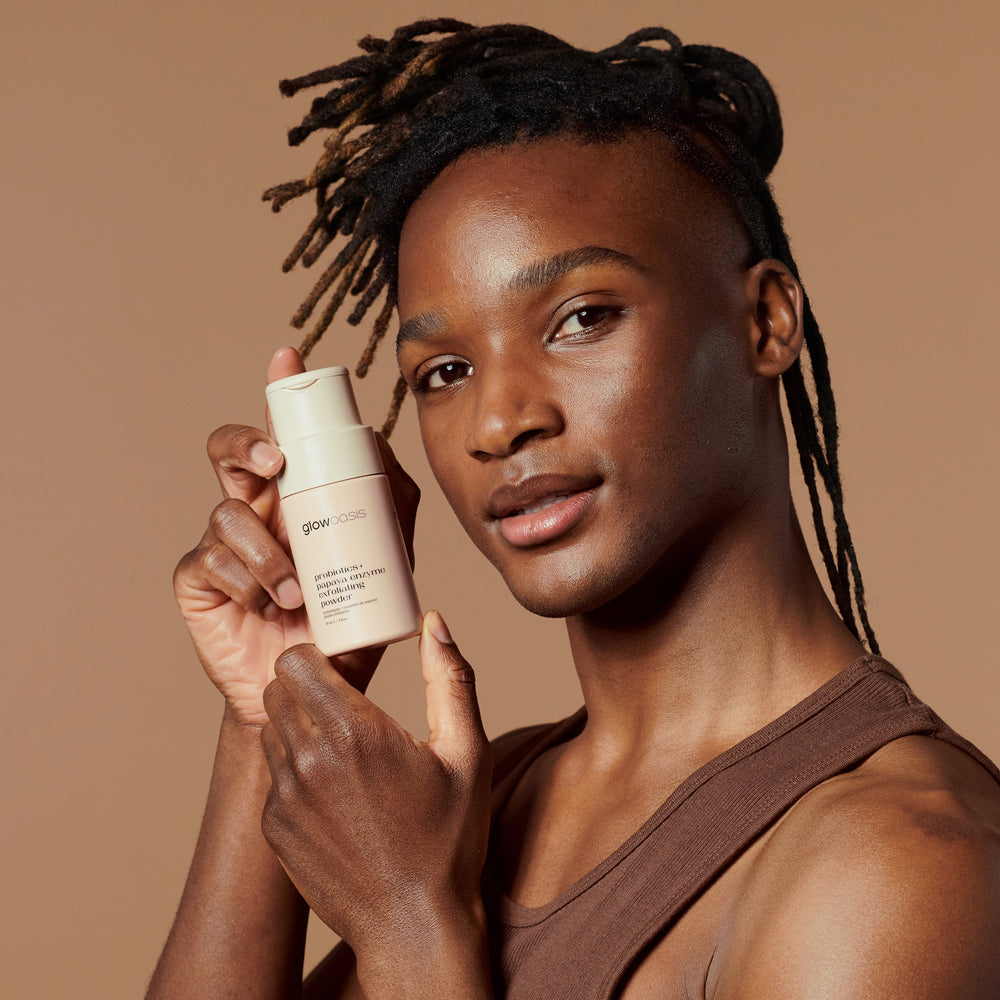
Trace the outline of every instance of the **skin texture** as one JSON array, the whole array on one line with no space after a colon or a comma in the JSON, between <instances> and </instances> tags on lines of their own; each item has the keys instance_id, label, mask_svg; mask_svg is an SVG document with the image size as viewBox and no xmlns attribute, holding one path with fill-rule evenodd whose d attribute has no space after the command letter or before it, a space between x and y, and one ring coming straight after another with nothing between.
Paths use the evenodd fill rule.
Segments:
<instances>
[{"instance_id":1,"label":"skin texture","mask_svg":"<svg viewBox=\"0 0 1000 1000\"><path fill-rule=\"evenodd\" d=\"M416 395L423 440L435 475L465 529L526 608L565 619L589 715L582 734L540 756L515 789L495 831L491 869L511 897L531 907L550 901L616 849L692 771L792 707L862 652L830 606L809 559L792 507L777 381L801 350L801 289L783 264L753 260L746 235L724 199L678 160L663 138L638 133L613 144L586 144L569 136L465 155L442 172L408 214L399 249L400 367ZM201 543L178 567L175 587L205 669L226 697L227 709L205 822L184 898L150 996L254 996L296 996L304 900L348 941L307 979L306 997L491 996L484 923L477 887L486 849L489 761L469 669L435 612L427 616L419 650L428 694L429 739L417 741L362 696L378 654L328 661L303 639L273 492L275 465L257 460L264 431L225 427L209 449L226 495ZM638 968L623 996L746 999L993 998L1000 982L1000 809L997 786L970 757L913 736L889 745L862 766L809 792L712 885ZM400 469L389 466L403 523L411 532L415 493ZM278 352L269 377L298 370L294 352Z\"/></svg>"}]
</instances>

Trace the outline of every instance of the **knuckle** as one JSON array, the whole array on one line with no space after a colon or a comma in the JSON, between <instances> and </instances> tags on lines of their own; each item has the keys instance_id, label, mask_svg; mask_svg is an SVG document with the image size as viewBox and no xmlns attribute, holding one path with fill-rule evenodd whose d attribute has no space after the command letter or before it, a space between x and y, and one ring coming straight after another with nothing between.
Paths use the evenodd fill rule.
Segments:
<instances>
[{"instance_id":1,"label":"knuckle","mask_svg":"<svg viewBox=\"0 0 1000 1000\"><path fill-rule=\"evenodd\" d=\"M460 683L474 686L476 682L475 671L468 663L462 660L451 663L447 670L449 678L454 681Z\"/></svg>"},{"instance_id":2,"label":"knuckle","mask_svg":"<svg viewBox=\"0 0 1000 1000\"><path fill-rule=\"evenodd\" d=\"M207 439L206 450L210 459L214 462L224 455L232 452L232 442L240 431L242 426L235 424L225 424L212 431Z\"/></svg>"},{"instance_id":3,"label":"knuckle","mask_svg":"<svg viewBox=\"0 0 1000 1000\"><path fill-rule=\"evenodd\" d=\"M370 727L357 715L337 712L330 715L323 721L323 730L326 741L325 751L330 760L343 764L354 761L363 761L370 758L369 750L373 741Z\"/></svg>"},{"instance_id":4,"label":"knuckle","mask_svg":"<svg viewBox=\"0 0 1000 1000\"><path fill-rule=\"evenodd\" d=\"M241 560L222 542L215 542L200 550L199 561L203 577L241 606L250 609L257 606L266 593L263 589L253 578Z\"/></svg>"},{"instance_id":5,"label":"knuckle","mask_svg":"<svg viewBox=\"0 0 1000 1000\"><path fill-rule=\"evenodd\" d=\"M279 680L283 678L293 682L297 679L311 672L312 662L317 649L309 644L302 643L290 647L281 653L275 661L275 675Z\"/></svg>"},{"instance_id":6,"label":"knuckle","mask_svg":"<svg viewBox=\"0 0 1000 1000\"><path fill-rule=\"evenodd\" d=\"M183 582L183 578L190 573L192 569L198 562L200 558L198 549L193 549L184 554L180 559L176 565L173 572L173 584L176 589L179 584Z\"/></svg>"},{"instance_id":7,"label":"knuckle","mask_svg":"<svg viewBox=\"0 0 1000 1000\"><path fill-rule=\"evenodd\" d=\"M445 663L445 671L448 679L465 684L475 684L476 678L474 669L454 644L445 644L441 648Z\"/></svg>"},{"instance_id":8,"label":"knuckle","mask_svg":"<svg viewBox=\"0 0 1000 1000\"><path fill-rule=\"evenodd\" d=\"M283 843L285 822L284 812L279 797L272 788L266 799L261 818L261 831L267 843L273 850L277 851Z\"/></svg>"},{"instance_id":9,"label":"knuckle","mask_svg":"<svg viewBox=\"0 0 1000 1000\"><path fill-rule=\"evenodd\" d=\"M248 515L254 516L252 509L244 501L232 498L227 498L220 503L212 510L209 520L210 526L213 532L220 537L225 537L233 535Z\"/></svg>"},{"instance_id":10,"label":"knuckle","mask_svg":"<svg viewBox=\"0 0 1000 1000\"><path fill-rule=\"evenodd\" d=\"M250 449L254 443L262 439L263 435L259 429L244 425L230 425L230 446L231 456L243 459L248 459Z\"/></svg>"},{"instance_id":11,"label":"knuckle","mask_svg":"<svg viewBox=\"0 0 1000 1000\"><path fill-rule=\"evenodd\" d=\"M256 570L260 578L268 582L279 582L288 572L288 558L275 541L271 543L265 539L247 547L246 557Z\"/></svg>"},{"instance_id":12,"label":"knuckle","mask_svg":"<svg viewBox=\"0 0 1000 1000\"><path fill-rule=\"evenodd\" d=\"M289 755L288 762L291 774L299 788L308 789L321 782L318 781L322 755L318 755L310 744L299 748L295 753Z\"/></svg>"},{"instance_id":13,"label":"knuckle","mask_svg":"<svg viewBox=\"0 0 1000 1000\"><path fill-rule=\"evenodd\" d=\"M233 556L229 549L220 542L215 542L200 550L199 562L206 573L211 577L223 576Z\"/></svg>"},{"instance_id":14,"label":"knuckle","mask_svg":"<svg viewBox=\"0 0 1000 1000\"><path fill-rule=\"evenodd\" d=\"M217 537L230 544L238 551L240 559L253 570L257 577L265 581L278 580L288 573L289 563L287 555L267 529L251 506L241 499L227 498L215 507L210 516L210 530Z\"/></svg>"}]
</instances>

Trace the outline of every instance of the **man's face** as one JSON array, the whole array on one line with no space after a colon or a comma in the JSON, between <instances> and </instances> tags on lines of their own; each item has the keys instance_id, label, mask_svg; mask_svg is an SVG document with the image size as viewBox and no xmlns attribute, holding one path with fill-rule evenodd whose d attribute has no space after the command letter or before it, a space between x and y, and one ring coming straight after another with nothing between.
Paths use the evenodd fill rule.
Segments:
<instances>
[{"instance_id":1,"label":"man's face","mask_svg":"<svg viewBox=\"0 0 1000 1000\"><path fill-rule=\"evenodd\" d=\"M614 144L585 143L567 136L467 154L444 170L410 209L401 235L399 264L400 368L416 395L422 437L434 474L467 533L501 573L521 604L540 615L565 616L594 610L638 587L658 587L701 555L757 490L759 390L751 370L748 329L754 315L744 288L750 244L726 201L680 161L664 138L643 133Z\"/></svg>"}]
</instances>

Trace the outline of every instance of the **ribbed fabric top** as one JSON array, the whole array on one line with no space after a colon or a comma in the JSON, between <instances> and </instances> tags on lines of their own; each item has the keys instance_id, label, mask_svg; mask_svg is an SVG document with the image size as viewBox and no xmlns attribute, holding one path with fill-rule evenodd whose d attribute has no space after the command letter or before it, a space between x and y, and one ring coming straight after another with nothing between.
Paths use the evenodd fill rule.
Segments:
<instances>
[{"instance_id":1,"label":"ribbed fabric top","mask_svg":"<svg viewBox=\"0 0 1000 1000\"><path fill-rule=\"evenodd\" d=\"M546 906L529 909L506 897L486 868L484 894L490 920L497 994L510 1000L602 1000L616 996L638 957L667 932L683 911L775 820L809 790L828 778L856 766L890 741L918 733L955 745L973 757L1000 782L1000 772L978 749L958 735L914 695L896 668L877 656L863 656L785 714L698 769L672 792L656 812L607 859ZM523 772L543 751L578 734L587 722L584 709L559 723L517 731L495 741L493 817L495 823Z\"/></svg>"}]
</instances>

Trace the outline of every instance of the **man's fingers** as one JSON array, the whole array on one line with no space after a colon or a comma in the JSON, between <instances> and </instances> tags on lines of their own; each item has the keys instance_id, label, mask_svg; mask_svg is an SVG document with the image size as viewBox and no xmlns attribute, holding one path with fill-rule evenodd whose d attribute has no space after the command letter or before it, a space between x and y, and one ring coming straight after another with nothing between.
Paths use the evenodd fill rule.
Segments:
<instances>
[{"instance_id":1,"label":"man's fingers","mask_svg":"<svg viewBox=\"0 0 1000 1000\"><path fill-rule=\"evenodd\" d=\"M277 679L307 715L322 728L329 729L345 725L347 721L370 703L333 667L328 659L314 644L300 644L285 650L275 662L275 674Z\"/></svg>"},{"instance_id":2,"label":"man's fingers","mask_svg":"<svg viewBox=\"0 0 1000 1000\"><path fill-rule=\"evenodd\" d=\"M267 384L292 375L300 374L306 370L305 366L297 350L292 347L282 347L274 353L269 363L267 371Z\"/></svg>"},{"instance_id":3,"label":"man's fingers","mask_svg":"<svg viewBox=\"0 0 1000 1000\"><path fill-rule=\"evenodd\" d=\"M253 427L231 424L219 428L210 435L207 448L208 454L225 496L250 503L260 495L266 485L281 469L284 459L273 439L273 429L268 416L268 433ZM268 383L306 370L297 350L287 347L278 350L272 357L267 370Z\"/></svg>"},{"instance_id":4,"label":"man's fingers","mask_svg":"<svg viewBox=\"0 0 1000 1000\"><path fill-rule=\"evenodd\" d=\"M269 480L279 472L283 463L283 456L274 443L263 431L253 427L231 424L220 427L209 436L207 447L208 455L225 496L250 503L260 495Z\"/></svg>"},{"instance_id":5,"label":"man's fingers","mask_svg":"<svg viewBox=\"0 0 1000 1000\"><path fill-rule=\"evenodd\" d=\"M282 743L284 757L291 759L309 745L311 739L312 719L298 702L293 693L278 679L270 681L263 694L263 704L270 723L267 728L273 743Z\"/></svg>"},{"instance_id":6,"label":"man's fingers","mask_svg":"<svg viewBox=\"0 0 1000 1000\"><path fill-rule=\"evenodd\" d=\"M219 593L248 611L257 611L268 617L268 608L274 606L271 598L242 561L227 547L220 542L207 540L183 556L174 571L174 588L178 599L192 603L195 610L218 607Z\"/></svg>"},{"instance_id":7,"label":"man's fingers","mask_svg":"<svg viewBox=\"0 0 1000 1000\"><path fill-rule=\"evenodd\" d=\"M434 610L425 614L420 641L420 652L423 675L427 685L427 719L430 733L428 741L440 757L455 765L466 765L477 760L487 746L476 694L474 672L455 645L441 615Z\"/></svg>"},{"instance_id":8,"label":"man's fingers","mask_svg":"<svg viewBox=\"0 0 1000 1000\"><path fill-rule=\"evenodd\" d=\"M234 552L253 576L267 591L276 604L289 611L302 605L302 595L291 559L260 520L253 508L240 499L226 499L214 509L210 519L210 526L216 538Z\"/></svg>"}]
</instances>

